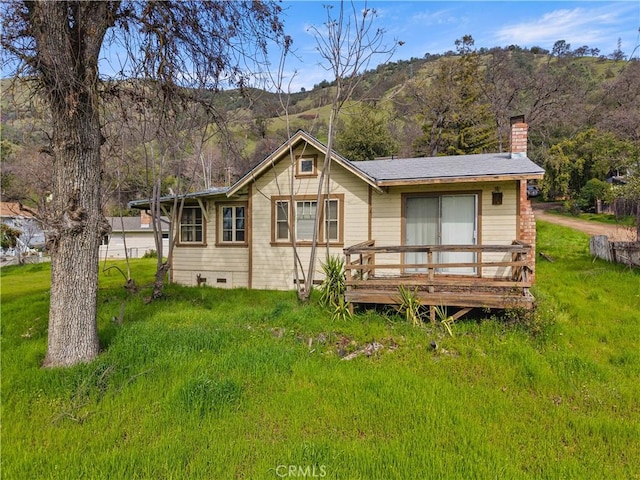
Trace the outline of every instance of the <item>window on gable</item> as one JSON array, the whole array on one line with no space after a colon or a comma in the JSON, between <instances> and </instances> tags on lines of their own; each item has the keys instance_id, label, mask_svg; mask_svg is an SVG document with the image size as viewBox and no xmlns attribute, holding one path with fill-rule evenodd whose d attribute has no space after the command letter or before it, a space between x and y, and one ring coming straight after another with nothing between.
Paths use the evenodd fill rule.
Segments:
<instances>
[{"instance_id":1,"label":"window on gable","mask_svg":"<svg viewBox=\"0 0 640 480\"><path fill-rule=\"evenodd\" d=\"M306 156L301 156L297 157L296 162L296 176L317 176L317 155L308 155Z\"/></svg>"},{"instance_id":2,"label":"window on gable","mask_svg":"<svg viewBox=\"0 0 640 480\"><path fill-rule=\"evenodd\" d=\"M202 211L200 206L184 206L182 212L180 224L180 243L204 243L204 220Z\"/></svg>"},{"instance_id":3,"label":"window on gable","mask_svg":"<svg viewBox=\"0 0 640 480\"><path fill-rule=\"evenodd\" d=\"M246 207L243 205L224 205L220 207L220 217L219 221L220 229L220 235L219 239L221 243L246 243L247 239L246 212Z\"/></svg>"}]
</instances>

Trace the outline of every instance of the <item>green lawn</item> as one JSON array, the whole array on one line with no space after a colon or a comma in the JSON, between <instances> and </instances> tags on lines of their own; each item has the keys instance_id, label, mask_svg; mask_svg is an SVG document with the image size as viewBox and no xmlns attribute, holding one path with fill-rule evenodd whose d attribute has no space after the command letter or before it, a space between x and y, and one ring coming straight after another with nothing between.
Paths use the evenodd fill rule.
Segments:
<instances>
[{"instance_id":1,"label":"green lawn","mask_svg":"<svg viewBox=\"0 0 640 480\"><path fill-rule=\"evenodd\" d=\"M519 324L487 314L454 324L455 337L448 337L442 328L415 328L392 316L363 311L352 321L333 321L318 305L300 306L293 293L170 287L165 299L145 306L148 287L135 297L127 297L122 278L114 269L101 277L99 328L105 352L93 363L63 370L40 369L46 349L48 266L2 268L2 479L148 478L153 479L265 479L303 477L342 479L473 478L527 479L551 478L640 479L640 273L591 259L587 236L540 221L538 249L556 259L554 263L539 259L535 292L540 301L537 316ZM131 268L138 285L151 283L154 260L139 260ZM385 347L376 353L346 361L341 357L375 340ZM113 322L126 300L123 326ZM428 347L433 339L439 343L436 352Z\"/></svg>"}]
</instances>

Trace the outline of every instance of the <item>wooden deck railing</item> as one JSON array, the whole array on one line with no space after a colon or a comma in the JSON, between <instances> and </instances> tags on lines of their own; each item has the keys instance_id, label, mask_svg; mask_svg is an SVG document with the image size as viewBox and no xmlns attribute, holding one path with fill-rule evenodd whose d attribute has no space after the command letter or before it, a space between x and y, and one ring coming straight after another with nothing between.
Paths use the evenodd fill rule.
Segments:
<instances>
[{"instance_id":1,"label":"wooden deck railing","mask_svg":"<svg viewBox=\"0 0 640 480\"><path fill-rule=\"evenodd\" d=\"M501 306L506 297L518 299L522 297L530 298L531 272L527 259L532 246L516 241L509 245L431 245L409 246L376 246L374 241L368 241L344 249L347 293L346 298L352 301L368 303L368 299L380 299L380 303L386 303L394 294L388 293L400 286L419 288L424 301L433 303L437 300L451 305L484 306ZM446 261L447 253L466 253L468 258ZM407 254L417 254L419 261L408 262ZM487 304L487 298L492 295L494 299Z\"/></svg>"},{"instance_id":2,"label":"wooden deck railing","mask_svg":"<svg viewBox=\"0 0 640 480\"><path fill-rule=\"evenodd\" d=\"M424 285L424 275L436 282L446 282L445 277L456 276L455 281L463 281L464 277L500 281L513 281L519 284L528 283L530 269L525 259L532 246L516 241L511 245L432 245L410 246L375 246L375 241L371 240L344 249L345 259L345 269L347 273L347 283L354 285L360 284L374 278L406 276L416 276L421 278L420 284ZM461 262L436 261L442 253L473 253L476 260ZM425 253L425 261L418 263L407 263L404 256L408 253ZM381 254L393 254L400 259L396 262L375 262ZM445 270L462 268L473 269L473 273L446 272ZM501 254L502 259L489 258L488 254ZM491 269L493 273L487 273Z\"/></svg>"}]
</instances>

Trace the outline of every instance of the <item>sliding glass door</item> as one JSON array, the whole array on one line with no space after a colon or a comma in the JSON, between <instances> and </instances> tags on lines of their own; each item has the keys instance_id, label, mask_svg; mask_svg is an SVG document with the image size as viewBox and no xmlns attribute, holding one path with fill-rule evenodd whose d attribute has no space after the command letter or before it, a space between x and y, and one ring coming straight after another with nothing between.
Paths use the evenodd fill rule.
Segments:
<instances>
[{"instance_id":1,"label":"sliding glass door","mask_svg":"<svg viewBox=\"0 0 640 480\"><path fill-rule=\"evenodd\" d=\"M440 240L441 245L476 245L476 195L448 195L441 197ZM443 252L439 259L441 263L471 263L475 261L476 254L472 252ZM457 274L475 274L477 270L473 267L453 267L441 269L442 273Z\"/></svg>"},{"instance_id":2,"label":"sliding glass door","mask_svg":"<svg viewBox=\"0 0 640 480\"><path fill-rule=\"evenodd\" d=\"M477 243L477 194L462 194L460 195L418 196L405 197L405 245L473 245ZM472 252L443 252L434 256L434 261L441 263L469 263L475 261L476 254ZM437 270L442 273L453 274L476 274L476 269L472 267L445 267ZM405 254L405 264L421 264L426 262L426 252L413 253ZM406 272L425 272L427 268L417 267L407 267Z\"/></svg>"}]
</instances>

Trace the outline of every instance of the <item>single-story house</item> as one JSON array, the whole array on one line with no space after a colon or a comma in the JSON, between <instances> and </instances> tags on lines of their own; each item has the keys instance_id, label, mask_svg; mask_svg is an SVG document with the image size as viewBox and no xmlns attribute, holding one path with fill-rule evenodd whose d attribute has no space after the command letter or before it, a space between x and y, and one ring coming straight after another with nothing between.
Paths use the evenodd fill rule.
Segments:
<instances>
[{"instance_id":1,"label":"single-story house","mask_svg":"<svg viewBox=\"0 0 640 480\"><path fill-rule=\"evenodd\" d=\"M527 157L527 124L513 123L511 135L511 152L504 153L418 158L400 158L353 162L332 151L328 184L318 205L317 194L321 170L327 147L312 135L300 130L233 185L185 195L182 216L175 224L179 230L171 271L171 281L186 285L200 285L206 278L206 285L225 288L239 287L286 290L296 288L292 245L295 240L302 265L308 266L315 214L320 209L316 278L322 279L321 265L327 253L345 258L348 284L347 299L357 303L394 303L398 284L417 288L424 304L466 307L504 307L508 298L528 306L533 301L528 288L533 282L535 267L535 222L527 191L527 181L542 178L545 171ZM133 208L148 208L148 201L131 202ZM165 209L170 207L173 199L165 198Z\"/></svg>"},{"instance_id":2,"label":"single-story house","mask_svg":"<svg viewBox=\"0 0 640 480\"><path fill-rule=\"evenodd\" d=\"M151 220L151 216L144 211L140 211L140 216L132 217L106 217L111 227L111 232L103 237L100 247L100 257L119 258L125 258L125 251L129 258L141 258L144 254L157 250ZM167 255L169 243L169 218L162 216L161 221L162 229L163 255Z\"/></svg>"}]
</instances>

